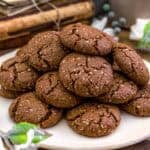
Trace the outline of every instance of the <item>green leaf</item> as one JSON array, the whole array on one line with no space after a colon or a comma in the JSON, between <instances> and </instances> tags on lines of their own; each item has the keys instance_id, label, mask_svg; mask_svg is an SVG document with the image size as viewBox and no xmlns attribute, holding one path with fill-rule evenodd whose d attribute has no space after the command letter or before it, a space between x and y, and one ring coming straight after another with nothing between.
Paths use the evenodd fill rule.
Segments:
<instances>
[{"instance_id":1,"label":"green leaf","mask_svg":"<svg viewBox=\"0 0 150 150\"><path fill-rule=\"evenodd\" d=\"M32 143L35 144L40 142L46 139L50 136L52 136L46 132L43 131L36 127L38 126L35 125L30 123L22 122L23 123L19 123L15 125L14 126L8 133L8 137L10 140L14 145L24 144L26 143L28 139L27 140L28 136L27 135L28 131L32 129L33 131L34 129L34 137L32 139Z\"/></svg>"},{"instance_id":2,"label":"green leaf","mask_svg":"<svg viewBox=\"0 0 150 150\"><path fill-rule=\"evenodd\" d=\"M50 136L46 135L35 135L33 139L32 138L32 143L36 144L48 138Z\"/></svg>"},{"instance_id":3,"label":"green leaf","mask_svg":"<svg viewBox=\"0 0 150 150\"><path fill-rule=\"evenodd\" d=\"M31 129L35 129L36 127L36 125L30 123L22 122L23 123L19 123L15 125L14 126L10 132L12 136L12 134L18 135L16 134L25 134Z\"/></svg>"},{"instance_id":4,"label":"green leaf","mask_svg":"<svg viewBox=\"0 0 150 150\"><path fill-rule=\"evenodd\" d=\"M141 48L150 49L150 23L148 23L147 25L146 23L144 30L144 34L138 45L138 48Z\"/></svg>"},{"instance_id":5,"label":"green leaf","mask_svg":"<svg viewBox=\"0 0 150 150\"><path fill-rule=\"evenodd\" d=\"M27 135L25 134L21 134L19 135L13 135L9 136L10 141L14 144L17 145L21 144L25 144L27 141Z\"/></svg>"},{"instance_id":6,"label":"green leaf","mask_svg":"<svg viewBox=\"0 0 150 150\"><path fill-rule=\"evenodd\" d=\"M148 32L150 29L150 22L146 24L144 28L144 34Z\"/></svg>"}]
</instances>

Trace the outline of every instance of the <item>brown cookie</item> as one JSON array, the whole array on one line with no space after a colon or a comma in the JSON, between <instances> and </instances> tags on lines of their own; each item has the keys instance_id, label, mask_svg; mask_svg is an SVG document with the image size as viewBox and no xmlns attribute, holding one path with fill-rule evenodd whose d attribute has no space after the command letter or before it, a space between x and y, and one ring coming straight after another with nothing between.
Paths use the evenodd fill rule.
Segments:
<instances>
[{"instance_id":1,"label":"brown cookie","mask_svg":"<svg viewBox=\"0 0 150 150\"><path fill-rule=\"evenodd\" d=\"M48 104L50 104L57 107L64 108L69 108L74 106L78 104L79 104L80 100L79 97L75 96L71 93L66 90L62 85L60 82L59 77L57 72L50 72L45 74L39 78L36 84L36 92L38 96L42 99Z\"/></svg>"},{"instance_id":2,"label":"brown cookie","mask_svg":"<svg viewBox=\"0 0 150 150\"><path fill-rule=\"evenodd\" d=\"M14 91L5 89L4 87L0 87L0 96L10 99L13 99L17 97L22 94L22 92Z\"/></svg>"},{"instance_id":3,"label":"brown cookie","mask_svg":"<svg viewBox=\"0 0 150 150\"><path fill-rule=\"evenodd\" d=\"M33 68L29 67L26 63L18 61L19 60L15 57L9 59L3 63L0 69L0 83L4 88L5 86L8 90L17 91L23 91L32 90L34 87L36 81L38 77L38 75Z\"/></svg>"},{"instance_id":4,"label":"brown cookie","mask_svg":"<svg viewBox=\"0 0 150 150\"><path fill-rule=\"evenodd\" d=\"M27 61L29 56L27 55L29 55L28 50L28 45L29 44L25 45L19 49L16 53L16 58L17 56L20 60L25 62L26 61Z\"/></svg>"},{"instance_id":5,"label":"brown cookie","mask_svg":"<svg viewBox=\"0 0 150 150\"><path fill-rule=\"evenodd\" d=\"M147 86L142 89L138 91L136 97L131 101L130 101L127 103L121 106L121 108L129 113L134 115L143 117L146 116L150 116L150 85Z\"/></svg>"},{"instance_id":6,"label":"brown cookie","mask_svg":"<svg viewBox=\"0 0 150 150\"><path fill-rule=\"evenodd\" d=\"M116 62L122 71L124 73L132 80L139 85L144 85L148 83L149 79L149 74L148 70L145 65L142 59L135 51L135 50L128 46L124 44L119 43L114 46L114 58Z\"/></svg>"},{"instance_id":7,"label":"brown cookie","mask_svg":"<svg viewBox=\"0 0 150 150\"><path fill-rule=\"evenodd\" d=\"M63 46L60 40L59 33L60 32L53 31L49 31L47 32L43 32L36 35L30 40L28 44L24 47L17 53L18 57L21 57L24 61L24 59L33 67L39 71L49 71L58 69L59 64L62 58L68 53L67 49Z\"/></svg>"},{"instance_id":8,"label":"brown cookie","mask_svg":"<svg viewBox=\"0 0 150 150\"><path fill-rule=\"evenodd\" d=\"M113 70L117 72L121 72L121 70L117 63L114 61L112 65Z\"/></svg>"},{"instance_id":9,"label":"brown cookie","mask_svg":"<svg viewBox=\"0 0 150 150\"><path fill-rule=\"evenodd\" d=\"M97 99L101 102L108 103L112 103L117 104L124 103L132 99L133 99L137 92L137 86L131 81L122 76L122 75L115 73L114 75L114 79L110 87L110 88L109 92L105 93L104 95L100 95Z\"/></svg>"},{"instance_id":10,"label":"brown cookie","mask_svg":"<svg viewBox=\"0 0 150 150\"><path fill-rule=\"evenodd\" d=\"M62 110L59 109L51 106L49 106L41 102L34 93L30 92L31 93L27 93L20 96L13 101L9 108L9 114L12 120L16 122L28 122L40 125L40 127L45 128L47 128L53 126L61 119L62 115Z\"/></svg>"},{"instance_id":11,"label":"brown cookie","mask_svg":"<svg viewBox=\"0 0 150 150\"><path fill-rule=\"evenodd\" d=\"M111 83L113 80L113 76L112 69L109 63L104 59L100 57L96 56L81 55L81 54L72 53L72 54L67 55L62 61L59 68L59 74L60 80L64 86L65 88L79 96L86 97L94 97L107 92Z\"/></svg>"},{"instance_id":12,"label":"brown cookie","mask_svg":"<svg viewBox=\"0 0 150 150\"><path fill-rule=\"evenodd\" d=\"M67 47L76 51L76 52L80 52L85 54L100 55L102 56L105 55L109 54L111 52L113 43L114 42L110 36L104 33L103 32L89 26L79 23L71 25L70 25L66 27L62 30L60 35L62 43Z\"/></svg>"},{"instance_id":13,"label":"brown cookie","mask_svg":"<svg viewBox=\"0 0 150 150\"><path fill-rule=\"evenodd\" d=\"M114 106L96 103L85 103L83 104L78 106L67 112L67 120L70 127L76 132L82 135L92 137L98 137L102 136L107 135L113 132L119 124L120 122L120 112L118 108Z\"/></svg>"}]
</instances>

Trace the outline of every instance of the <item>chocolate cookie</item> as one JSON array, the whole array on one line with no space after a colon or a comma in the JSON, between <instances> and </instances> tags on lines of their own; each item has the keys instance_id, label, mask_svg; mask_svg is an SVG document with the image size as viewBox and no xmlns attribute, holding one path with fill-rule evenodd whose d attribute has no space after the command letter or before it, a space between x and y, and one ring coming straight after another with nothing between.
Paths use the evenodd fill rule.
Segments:
<instances>
[{"instance_id":1,"label":"chocolate cookie","mask_svg":"<svg viewBox=\"0 0 150 150\"><path fill-rule=\"evenodd\" d=\"M39 97L45 102L54 106L62 108L69 108L74 106L78 104L79 104L80 100L79 97L75 96L69 92L64 88L60 82L59 77L57 72L50 72L45 74L39 78L36 84L36 92Z\"/></svg>"},{"instance_id":2,"label":"chocolate cookie","mask_svg":"<svg viewBox=\"0 0 150 150\"><path fill-rule=\"evenodd\" d=\"M76 132L82 135L92 137L98 137L102 136L107 135L113 132L119 124L120 122L120 112L118 108L114 106L96 103L85 103L81 105L74 108L67 113L67 120L70 127Z\"/></svg>"},{"instance_id":3,"label":"chocolate cookie","mask_svg":"<svg viewBox=\"0 0 150 150\"><path fill-rule=\"evenodd\" d=\"M33 89L36 81L38 77L38 75L33 68L29 67L26 63L18 61L19 60L15 57L9 59L3 63L0 69L0 83L4 88L5 86L8 90L17 91L25 91Z\"/></svg>"},{"instance_id":4,"label":"chocolate cookie","mask_svg":"<svg viewBox=\"0 0 150 150\"><path fill-rule=\"evenodd\" d=\"M27 45L27 46L24 47L16 54L24 60L25 59L27 60L30 65L39 71L49 71L58 69L59 64L61 60L68 52L68 51L62 44L60 40L59 33L59 32L52 31L48 31L48 32L39 33L32 38Z\"/></svg>"},{"instance_id":5,"label":"chocolate cookie","mask_svg":"<svg viewBox=\"0 0 150 150\"><path fill-rule=\"evenodd\" d=\"M17 97L22 94L22 92L14 91L5 89L4 87L0 87L0 96L10 99L13 99Z\"/></svg>"},{"instance_id":6,"label":"chocolate cookie","mask_svg":"<svg viewBox=\"0 0 150 150\"><path fill-rule=\"evenodd\" d=\"M16 53L16 57L17 57L22 61L24 62L27 61L29 56L27 55L29 55L28 50L28 46L26 43L26 45L20 48Z\"/></svg>"},{"instance_id":7,"label":"chocolate cookie","mask_svg":"<svg viewBox=\"0 0 150 150\"><path fill-rule=\"evenodd\" d=\"M124 73L132 80L139 85L144 85L148 83L149 79L149 72L140 56L135 52L135 50L124 44L119 43L114 46L114 58L116 62L122 71Z\"/></svg>"},{"instance_id":8,"label":"chocolate cookie","mask_svg":"<svg viewBox=\"0 0 150 150\"><path fill-rule=\"evenodd\" d=\"M114 75L114 79L111 85L109 92L105 93L104 95L100 95L97 99L101 102L108 103L112 103L117 104L124 103L132 99L133 99L137 92L137 86L131 81L130 81L121 75L116 73Z\"/></svg>"},{"instance_id":9,"label":"chocolate cookie","mask_svg":"<svg viewBox=\"0 0 150 150\"><path fill-rule=\"evenodd\" d=\"M147 86L142 89L138 91L136 97L131 101L130 101L127 103L121 106L121 108L131 114L138 116L150 116L150 85Z\"/></svg>"},{"instance_id":10,"label":"chocolate cookie","mask_svg":"<svg viewBox=\"0 0 150 150\"><path fill-rule=\"evenodd\" d=\"M96 56L81 55L81 54L72 53L72 54L67 55L62 61L60 64L59 70L59 74L60 80L64 86L64 87L70 91L75 93L77 95L84 97L94 97L107 92L111 83L113 79L113 76L112 69L109 63L104 59L100 57Z\"/></svg>"},{"instance_id":11,"label":"chocolate cookie","mask_svg":"<svg viewBox=\"0 0 150 150\"><path fill-rule=\"evenodd\" d=\"M103 32L89 26L79 23L71 25L70 25L66 27L62 30L60 35L62 43L67 47L76 51L76 52L80 52L85 54L100 55L102 56L105 55L109 54L111 52L113 43L114 42L110 36L104 33Z\"/></svg>"},{"instance_id":12,"label":"chocolate cookie","mask_svg":"<svg viewBox=\"0 0 150 150\"><path fill-rule=\"evenodd\" d=\"M114 61L112 65L113 70L117 72L121 72L121 70L117 63Z\"/></svg>"},{"instance_id":13,"label":"chocolate cookie","mask_svg":"<svg viewBox=\"0 0 150 150\"><path fill-rule=\"evenodd\" d=\"M40 101L39 100L34 93L30 92L30 93L23 94L13 101L9 108L9 114L12 120L16 122L28 122L40 125L40 127L45 128L47 128L53 126L61 119L62 115L62 110L59 109L51 106L49 106L45 104Z\"/></svg>"}]
</instances>

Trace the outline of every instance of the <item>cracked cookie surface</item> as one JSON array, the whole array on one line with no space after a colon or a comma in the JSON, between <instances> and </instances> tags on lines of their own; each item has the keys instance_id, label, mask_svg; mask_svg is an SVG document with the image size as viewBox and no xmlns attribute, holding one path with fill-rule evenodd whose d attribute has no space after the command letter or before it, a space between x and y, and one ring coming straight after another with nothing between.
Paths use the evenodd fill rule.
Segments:
<instances>
[{"instance_id":1,"label":"cracked cookie surface","mask_svg":"<svg viewBox=\"0 0 150 150\"><path fill-rule=\"evenodd\" d=\"M67 121L69 125L73 130L79 134L86 136L93 137L98 137L102 136L107 135L113 132L119 124L120 122L120 113L119 109L115 106L108 105L96 103L92 102L94 103L85 103L74 108L68 111L67 116Z\"/></svg>"},{"instance_id":2,"label":"cracked cookie surface","mask_svg":"<svg viewBox=\"0 0 150 150\"><path fill-rule=\"evenodd\" d=\"M5 89L4 87L0 87L0 96L10 99L13 99L17 97L22 94L22 92L14 91Z\"/></svg>"},{"instance_id":3,"label":"cracked cookie surface","mask_svg":"<svg viewBox=\"0 0 150 150\"><path fill-rule=\"evenodd\" d=\"M56 107L63 108L69 108L74 106L80 103L80 98L67 91L62 85L60 82L58 74L58 72L49 72L40 77L37 81L36 86L36 92L39 97L39 98L43 99L43 102L47 102L45 103L50 104Z\"/></svg>"},{"instance_id":4,"label":"cracked cookie surface","mask_svg":"<svg viewBox=\"0 0 150 150\"><path fill-rule=\"evenodd\" d=\"M66 27L61 31L60 35L62 43L67 47L76 51L76 52L80 52L86 54L97 55L101 55L101 56L109 54L111 52L113 43L114 42L110 36L96 29L86 25L80 24L82 23L78 23L76 24L70 25Z\"/></svg>"},{"instance_id":5,"label":"cracked cookie surface","mask_svg":"<svg viewBox=\"0 0 150 150\"><path fill-rule=\"evenodd\" d=\"M30 92L31 93L26 93L20 96L14 100L11 104L9 108L9 114L12 120L16 122L24 122L24 121L40 125L40 127L45 128L47 128L53 126L61 119L62 115L62 110L51 106L49 106L41 102L34 93Z\"/></svg>"},{"instance_id":6,"label":"cracked cookie surface","mask_svg":"<svg viewBox=\"0 0 150 150\"><path fill-rule=\"evenodd\" d=\"M33 67L39 71L44 71L42 72L50 71L58 69L59 64L62 59L68 52L68 51L62 44L60 40L59 33L60 32L53 31L49 31L47 32L43 32L36 35L29 41L27 45L23 47L18 51L17 55L24 60L25 60Z\"/></svg>"},{"instance_id":7,"label":"cracked cookie surface","mask_svg":"<svg viewBox=\"0 0 150 150\"><path fill-rule=\"evenodd\" d=\"M140 89L137 93L136 97L131 101L130 101L127 103L122 105L121 108L131 114L138 116L150 116L150 85L148 85L142 89Z\"/></svg>"},{"instance_id":8,"label":"cracked cookie surface","mask_svg":"<svg viewBox=\"0 0 150 150\"><path fill-rule=\"evenodd\" d=\"M21 62L15 57L9 59L2 64L0 70L0 83L4 88L5 86L8 90L17 91L23 91L32 90L34 87L36 81L38 77L38 75L36 71L32 68L27 65L26 63L22 62Z\"/></svg>"},{"instance_id":9,"label":"cracked cookie surface","mask_svg":"<svg viewBox=\"0 0 150 150\"><path fill-rule=\"evenodd\" d=\"M124 44L120 43L119 43L114 46L113 51L114 59L123 73L127 76L133 81L139 85L146 85L148 83L149 79L149 74L148 70L145 65L142 59L135 51L135 50Z\"/></svg>"},{"instance_id":10,"label":"cracked cookie surface","mask_svg":"<svg viewBox=\"0 0 150 150\"><path fill-rule=\"evenodd\" d=\"M102 58L97 56L93 56L83 55L75 53L73 53L68 55L62 60L62 61L59 68L59 74L60 80L64 87L70 91L75 93L77 95L83 97L94 97L107 92L111 83L113 80L113 75L111 66L106 60Z\"/></svg>"},{"instance_id":11,"label":"cracked cookie surface","mask_svg":"<svg viewBox=\"0 0 150 150\"><path fill-rule=\"evenodd\" d=\"M29 56L27 55L29 55L28 50L28 44L24 45L23 47L19 48L17 52L16 53L16 57L18 57L21 61L26 62L27 62Z\"/></svg>"},{"instance_id":12,"label":"cracked cookie surface","mask_svg":"<svg viewBox=\"0 0 150 150\"><path fill-rule=\"evenodd\" d=\"M101 95L97 98L100 102L108 103L112 103L117 104L124 103L132 99L133 99L137 92L137 86L134 84L135 83L125 78L123 78L125 77L119 74L115 73L114 74L114 79L110 87L110 88L109 92L105 93L107 94Z\"/></svg>"}]
</instances>

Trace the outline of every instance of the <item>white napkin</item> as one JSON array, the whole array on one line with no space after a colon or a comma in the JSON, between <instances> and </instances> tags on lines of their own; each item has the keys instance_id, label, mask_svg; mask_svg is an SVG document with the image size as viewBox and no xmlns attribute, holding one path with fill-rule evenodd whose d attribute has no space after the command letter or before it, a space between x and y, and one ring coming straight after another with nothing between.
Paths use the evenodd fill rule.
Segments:
<instances>
[{"instance_id":1,"label":"white napkin","mask_svg":"<svg viewBox=\"0 0 150 150\"><path fill-rule=\"evenodd\" d=\"M144 32L144 28L147 23L150 22L150 19L144 19L138 18L137 20L136 18L136 23L133 25L132 25L130 29L131 29L131 30L130 34L129 39L134 40L140 40L143 36Z\"/></svg>"}]
</instances>

